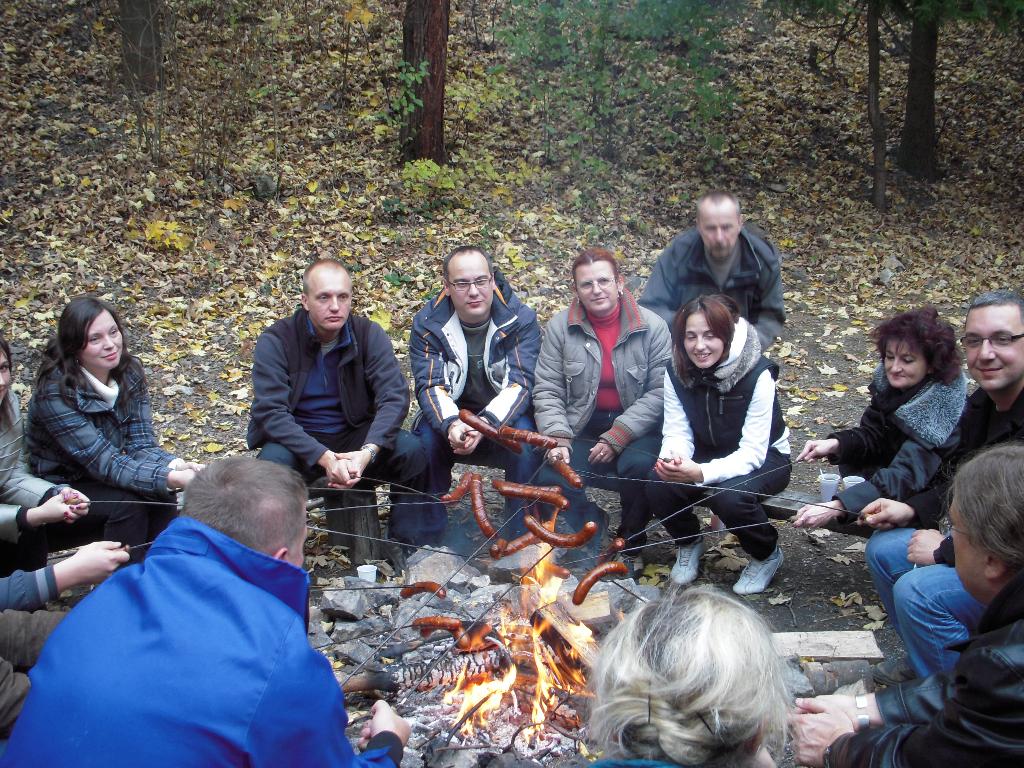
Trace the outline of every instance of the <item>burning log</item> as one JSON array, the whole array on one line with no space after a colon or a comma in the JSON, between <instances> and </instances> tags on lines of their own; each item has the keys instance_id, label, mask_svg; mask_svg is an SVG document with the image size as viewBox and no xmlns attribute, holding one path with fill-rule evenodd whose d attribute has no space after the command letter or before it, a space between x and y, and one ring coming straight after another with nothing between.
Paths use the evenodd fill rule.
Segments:
<instances>
[{"instance_id":1,"label":"burning log","mask_svg":"<svg viewBox=\"0 0 1024 768\"><path fill-rule=\"evenodd\" d=\"M513 662L505 649L499 647L484 651L469 653L449 653L436 662L421 662L406 664L391 664L378 671L368 671L352 677L343 684L342 689L345 693L374 690L393 692L405 689L429 690L438 687L451 687L461 679L485 679L503 675L510 667Z\"/></svg>"},{"instance_id":2,"label":"burning log","mask_svg":"<svg viewBox=\"0 0 1024 768\"><path fill-rule=\"evenodd\" d=\"M593 666L597 655L597 646L589 629L580 623L559 603L555 602L537 609L531 617L531 623L539 632L541 637L557 656L560 662L578 678L577 682L585 685L584 672Z\"/></svg>"}]
</instances>

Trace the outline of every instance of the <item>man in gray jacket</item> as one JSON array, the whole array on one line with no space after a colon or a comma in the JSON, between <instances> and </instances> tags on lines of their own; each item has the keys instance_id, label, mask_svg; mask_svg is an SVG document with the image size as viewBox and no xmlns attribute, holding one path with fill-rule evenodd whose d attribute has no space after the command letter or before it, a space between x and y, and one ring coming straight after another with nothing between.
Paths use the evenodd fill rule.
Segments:
<instances>
[{"instance_id":1,"label":"man in gray jacket","mask_svg":"<svg viewBox=\"0 0 1024 768\"><path fill-rule=\"evenodd\" d=\"M762 348L766 350L782 332L785 321L779 252L774 246L745 227L738 199L729 192L712 191L699 198L697 204L696 227L679 234L659 256L639 301L641 305L659 314L671 328L674 317L679 308L699 296L720 293L732 297L739 306L741 315L757 329Z\"/></svg>"}]
</instances>

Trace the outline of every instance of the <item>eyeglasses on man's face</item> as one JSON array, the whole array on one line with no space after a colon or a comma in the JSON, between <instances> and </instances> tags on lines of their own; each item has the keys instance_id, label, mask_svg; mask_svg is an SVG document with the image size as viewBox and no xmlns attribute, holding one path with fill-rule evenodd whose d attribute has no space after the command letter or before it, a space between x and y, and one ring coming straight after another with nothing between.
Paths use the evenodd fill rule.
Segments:
<instances>
[{"instance_id":1,"label":"eyeglasses on man's face","mask_svg":"<svg viewBox=\"0 0 1024 768\"><path fill-rule=\"evenodd\" d=\"M1006 348L1018 340L1024 337L1024 333L1017 334L1013 334L1006 332L999 332L986 337L981 336L974 334L966 334L959 339L962 346L968 349L979 349L987 340L992 347L1000 348Z\"/></svg>"},{"instance_id":2,"label":"eyeglasses on man's face","mask_svg":"<svg viewBox=\"0 0 1024 768\"><path fill-rule=\"evenodd\" d=\"M462 280L448 281L448 286L458 293L465 293L469 291L471 287L475 287L479 291L485 289L491 282L491 276L483 276L472 280Z\"/></svg>"}]
</instances>

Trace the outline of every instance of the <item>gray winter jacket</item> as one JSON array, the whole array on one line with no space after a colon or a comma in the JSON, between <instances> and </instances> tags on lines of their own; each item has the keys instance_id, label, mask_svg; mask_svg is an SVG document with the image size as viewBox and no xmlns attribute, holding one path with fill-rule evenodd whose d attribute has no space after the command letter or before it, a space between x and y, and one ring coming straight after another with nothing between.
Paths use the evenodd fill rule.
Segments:
<instances>
[{"instance_id":1,"label":"gray winter jacket","mask_svg":"<svg viewBox=\"0 0 1024 768\"><path fill-rule=\"evenodd\" d=\"M570 438L580 433L594 413L602 366L602 348L597 336L578 300L574 299L570 307L554 316L547 326L535 373L534 414L538 429L542 434ZM639 306L627 289L621 299L620 333L613 350L613 365L617 390L624 410L610 430L601 436L619 453L634 439L656 429L662 417L665 366L671 360L671 337L665 322L653 312Z\"/></svg>"},{"instance_id":2,"label":"gray winter jacket","mask_svg":"<svg viewBox=\"0 0 1024 768\"><path fill-rule=\"evenodd\" d=\"M20 506L35 507L53 484L32 475L28 471L26 454L23 449L23 422L16 398L8 395L7 401L11 411L10 425L5 429L0 429L0 540L16 542L19 534L16 522L17 512Z\"/></svg>"}]
</instances>

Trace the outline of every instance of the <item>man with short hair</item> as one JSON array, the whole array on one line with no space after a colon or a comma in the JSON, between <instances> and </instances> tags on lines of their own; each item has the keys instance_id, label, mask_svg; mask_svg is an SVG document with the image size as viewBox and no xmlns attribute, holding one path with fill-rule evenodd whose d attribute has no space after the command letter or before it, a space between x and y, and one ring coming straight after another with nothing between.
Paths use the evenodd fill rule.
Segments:
<instances>
[{"instance_id":1,"label":"man with short hair","mask_svg":"<svg viewBox=\"0 0 1024 768\"><path fill-rule=\"evenodd\" d=\"M249 448L261 448L258 458L288 466L302 473L308 483L322 475L333 488L366 488L374 484L363 477L371 465L374 479L405 484L422 471L426 461L418 441L401 427L410 405L409 389L396 358L390 338L378 324L352 313L353 282L346 268L334 259L320 259L305 269L302 281L301 306L291 317L277 321L259 336L253 353L253 399L247 438Z\"/></svg>"},{"instance_id":2,"label":"man with short hair","mask_svg":"<svg viewBox=\"0 0 1024 768\"><path fill-rule=\"evenodd\" d=\"M938 530L947 510L946 497L950 481L958 466L981 448L1024 437L1024 299L1012 291L1000 290L981 294L970 303L961 340L969 372L979 387L968 399L958 426L959 442L940 467L929 488L903 502L881 498L866 507L863 513L878 530L868 541L866 559L883 605L906 646L909 665L887 660L876 669L876 681L887 684L952 668L959 654L948 647L966 641L985 608L964 589L955 569L953 542Z\"/></svg>"},{"instance_id":3,"label":"man with short hair","mask_svg":"<svg viewBox=\"0 0 1024 768\"><path fill-rule=\"evenodd\" d=\"M183 516L173 521L151 546L144 563L120 570L79 604L54 631L31 675L32 688L0 765L176 768L216 766L318 766L398 768L410 727L382 701L374 706L365 753L356 756L345 736L346 718L343 695L326 658L311 648L307 637L308 575L302 570L306 492L302 478L290 469L242 456L211 463L188 487Z\"/></svg>"},{"instance_id":4,"label":"man with short hair","mask_svg":"<svg viewBox=\"0 0 1024 768\"><path fill-rule=\"evenodd\" d=\"M756 328L763 349L767 349L782 332L785 323L780 256L775 246L745 227L738 199L729 192L711 191L697 200L695 227L676 236L658 258L639 301L641 305L659 314L671 328L678 309L701 295L724 294L736 300L742 316Z\"/></svg>"},{"instance_id":5,"label":"man with short hair","mask_svg":"<svg viewBox=\"0 0 1024 768\"><path fill-rule=\"evenodd\" d=\"M540 346L540 331L535 312L518 300L500 272L495 271L490 257L479 247L465 246L454 249L443 261L443 290L415 315L410 341L410 358L420 410L413 431L421 440L427 457L427 468L413 487L435 497L446 492L451 484L451 471L456 460L502 467L509 482L530 483L542 460L526 446L519 455L488 440L459 418L459 409L467 409L496 427L503 425L530 430L535 429L530 407L536 361ZM442 503L393 504L390 537L401 542L439 542L447 529L447 510ZM504 539L523 531L520 514L501 533ZM514 514L522 504L505 505Z\"/></svg>"},{"instance_id":6,"label":"man with short hair","mask_svg":"<svg viewBox=\"0 0 1024 768\"><path fill-rule=\"evenodd\" d=\"M963 464L954 480L950 516L956 570L967 592L985 608L976 635L960 646L961 653L952 670L860 697L835 695L796 700L796 711L791 718L796 762L800 765L846 768L856 766L903 766L910 768L941 766L1007 766L1024 764L1024 736L1019 725L1024 714L1024 560L1024 446L1015 441L990 448Z\"/></svg>"}]
</instances>

